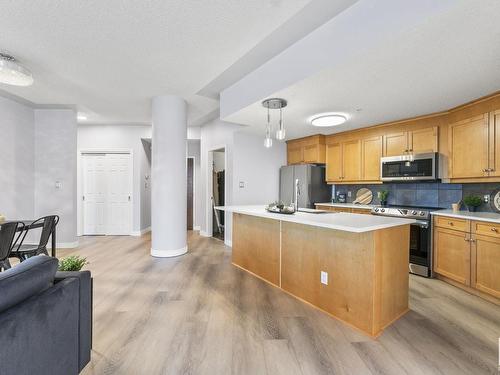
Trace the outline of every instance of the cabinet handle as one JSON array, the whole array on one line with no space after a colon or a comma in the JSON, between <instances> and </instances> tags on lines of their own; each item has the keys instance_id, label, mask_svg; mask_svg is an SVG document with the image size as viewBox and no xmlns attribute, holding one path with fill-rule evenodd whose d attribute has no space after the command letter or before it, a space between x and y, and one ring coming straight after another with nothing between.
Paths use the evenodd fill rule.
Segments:
<instances>
[{"instance_id":1,"label":"cabinet handle","mask_svg":"<svg viewBox=\"0 0 500 375\"><path fill-rule=\"evenodd\" d=\"M470 242L475 243L476 241L476 240L472 238L471 237Z\"/></svg>"},{"instance_id":2,"label":"cabinet handle","mask_svg":"<svg viewBox=\"0 0 500 375\"><path fill-rule=\"evenodd\" d=\"M466 237L468 236L465 236L464 241L469 241L471 240Z\"/></svg>"},{"instance_id":3,"label":"cabinet handle","mask_svg":"<svg viewBox=\"0 0 500 375\"><path fill-rule=\"evenodd\" d=\"M451 226L455 225L454 224L454 223L450 221L450 222L447 223Z\"/></svg>"},{"instance_id":4,"label":"cabinet handle","mask_svg":"<svg viewBox=\"0 0 500 375\"><path fill-rule=\"evenodd\" d=\"M407 151L411 152L414 150L412 149L410 149Z\"/></svg>"},{"instance_id":5,"label":"cabinet handle","mask_svg":"<svg viewBox=\"0 0 500 375\"><path fill-rule=\"evenodd\" d=\"M496 232L498 232L498 229L496 228L491 228L491 231Z\"/></svg>"}]
</instances>

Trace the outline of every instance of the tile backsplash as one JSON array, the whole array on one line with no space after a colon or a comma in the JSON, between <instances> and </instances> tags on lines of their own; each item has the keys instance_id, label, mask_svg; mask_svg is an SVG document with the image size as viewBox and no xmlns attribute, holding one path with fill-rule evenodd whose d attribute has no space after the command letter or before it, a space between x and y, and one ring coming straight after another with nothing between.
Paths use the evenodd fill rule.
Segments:
<instances>
[{"instance_id":1,"label":"tile backsplash","mask_svg":"<svg viewBox=\"0 0 500 375\"><path fill-rule=\"evenodd\" d=\"M356 184L350 185L334 185L331 192L352 194L346 198L348 203L354 201L357 190L364 187L369 189L373 192L374 198L373 204L378 204L380 203L377 197L377 192L383 190L389 190L388 204L395 205L402 205L428 207L451 208L451 204L459 201L464 197L470 195L478 195L482 197L489 194L500 187L500 183L462 184L454 184L434 182L430 183L424 182L418 183L390 183L367 185ZM477 209L480 211L493 211L489 203L484 203Z\"/></svg>"}]
</instances>

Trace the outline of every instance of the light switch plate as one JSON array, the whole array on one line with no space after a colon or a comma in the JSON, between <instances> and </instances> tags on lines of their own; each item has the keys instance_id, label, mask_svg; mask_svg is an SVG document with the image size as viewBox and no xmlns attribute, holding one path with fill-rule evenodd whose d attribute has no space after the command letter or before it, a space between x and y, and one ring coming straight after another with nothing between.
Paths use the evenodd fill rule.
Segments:
<instances>
[{"instance_id":1,"label":"light switch plate","mask_svg":"<svg viewBox=\"0 0 500 375\"><path fill-rule=\"evenodd\" d=\"M245 186L245 185L244 181L240 181L239 184L239 188L244 188Z\"/></svg>"},{"instance_id":2,"label":"light switch plate","mask_svg":"<svg viewBox=\"0 0 500 375\"><path fill-rule=\"evenodd\" d=\"M321 283L325 285L328 285L328 273L324 271L321 271Z\"/></svg>"}]
</instances>

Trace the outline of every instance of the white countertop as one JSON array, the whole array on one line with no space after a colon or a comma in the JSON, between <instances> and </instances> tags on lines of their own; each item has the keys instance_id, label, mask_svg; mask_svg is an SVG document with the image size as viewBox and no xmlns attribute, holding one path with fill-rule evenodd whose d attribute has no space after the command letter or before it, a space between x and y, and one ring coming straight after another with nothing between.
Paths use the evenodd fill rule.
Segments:
<instances>
[{"instance_id":1,"label":"white countertop","mask_svg":"<svg viewBox=\"0 0 500 375\"><path fill-rule=\"evenodd\" d=\"M491 212L477 212L461 211L455 212L450 209L440 210L431 212L432 215L445 216L464 219L468 220L485 221L489 222L500 223L500 214Z\"/></svg>"},{"instance_id":2,"label":"white countertop","mask_svg":"<svg viewBox=\"0 0 500 375\"><path fill-rule=\"evenodd\" d=\"M315 203L315 206L321 205L322 206L338 207L343 208L350 208L367 209L371 209L374 207L381 207L377 205L353 204L355 203L332 203L328 202L326 203Z\"/></svg>"},{"instance_id":3,"label":"white countertop","mask_svg":"<svg viewBox=\"0 0 500 375\"><path fill-rule=\"evenodd\" d=\"M265 206L222 206L215 209L231 212L295 223L320 227L344 231L359 233L399 226L403 225L412 224L416 220L362 214L329 212L329 213L314 214L301 212L297 212L291 215L270 213L265 210Z\"/></svg>"}]
</instances>

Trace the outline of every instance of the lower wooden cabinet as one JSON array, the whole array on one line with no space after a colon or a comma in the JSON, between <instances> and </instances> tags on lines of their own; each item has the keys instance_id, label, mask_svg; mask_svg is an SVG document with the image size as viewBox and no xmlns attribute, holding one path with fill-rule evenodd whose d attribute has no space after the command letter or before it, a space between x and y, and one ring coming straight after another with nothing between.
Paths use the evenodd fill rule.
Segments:
<instances>
[{"instance_id":1,"label":"lower wooden cabinet","mask_svg":"<svg viewBox=\"0 0 500 375\"><path fill-rule=\"evenodd\" d=\"M500 238L499 231L500 225L494 223L456 219L442 216L437 216L434 221L434 272L443 277L448 281L457 286L462 286L467 290L483 297L493 297L495 303L500 303Z\"/></svg>"},{"instance_id":2,"label":"lower wooden cabinet","mask_svg":"<svg viewBox=\"0 0 500 375\"><path fill-rule=\"evenodd\" d=\"M489 294L497 298L500 298L500 239L494 237L478 235L472 241L472 257L475 262L475 267L471 267L474 271L472 274L472 287Z\"/></svg>"},{"instance_id":3,"label":"lower wooden cabinet","mask_svg":"<svg viewBox=\"0 0 500 375\"><path fill-rule=\"evenodd\" d=\"M434 263L434 271L464 285L470 285L470 243L467 233L438 227L434 230L434 246L435 250Z\"/></svg>"}]
</instances>

